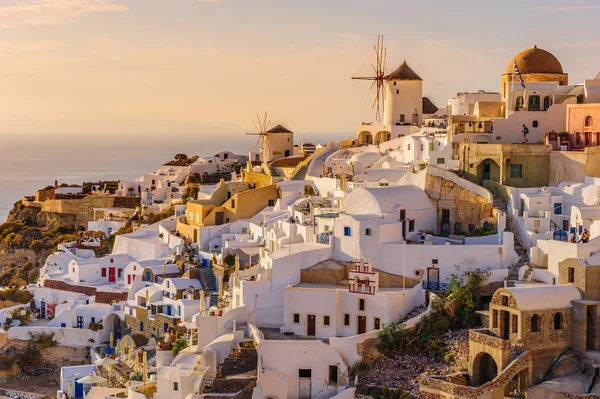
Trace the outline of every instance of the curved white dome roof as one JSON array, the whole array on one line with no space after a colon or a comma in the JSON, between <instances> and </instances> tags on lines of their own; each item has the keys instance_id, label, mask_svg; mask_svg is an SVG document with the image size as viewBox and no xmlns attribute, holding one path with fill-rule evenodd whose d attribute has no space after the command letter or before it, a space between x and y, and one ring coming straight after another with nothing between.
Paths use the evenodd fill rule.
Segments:
<instances>
[{"instance_id":1,"label":"curved white dome roof","mask_svg":"<svg viewBox=\"0 0 600 399\"><path fill-rule=\"evenodd\" d=\"M379 160L382 156L378 153L372 152L361 152L363 153L359 153L352 156L351 161L353 162L374 163Z\"/></svg>"}]
</instances>

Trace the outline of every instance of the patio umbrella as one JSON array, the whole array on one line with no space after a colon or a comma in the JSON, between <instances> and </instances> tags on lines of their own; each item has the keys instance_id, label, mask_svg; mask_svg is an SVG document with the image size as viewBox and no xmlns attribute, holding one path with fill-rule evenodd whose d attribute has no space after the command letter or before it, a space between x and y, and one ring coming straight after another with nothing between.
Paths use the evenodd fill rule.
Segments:
<instances>
[{"instance_id":1,"label":"patio umbrella","mask_svg":"<svg viewBox=\"0 0 600 399\"><path fill-rule=\"evenodd\" d=\"M80 379L76 380L77 383L84 384L90 384L90 385L102 383L107 381L105 378L91 374L87 376Z\"/></svg>"},{"instance_id":2,"label":"patio umbrella","mask_svg":"<svg viewBox=\"0 0 600 399\"><path fill-rule=\"evenodd\" d=\"M107 366L108 376L110 377L112 374L112 368L114 364L118 364L118 361L114 359L108 358L110 357L106 357L93 362L97 365L102 366Z\"/></svg>"},{"instance_id":3,"label":"patio umbrella","mask_svg":"<svg viewBox=\"0 0 600 399\"><path fill-rule=\"evenodd\" d=\"M102 366L113 365L118 363L118 361L114 359L108 358L110 357L106 357L93 362L97 365Z\"/></svg>"}]
</instances>

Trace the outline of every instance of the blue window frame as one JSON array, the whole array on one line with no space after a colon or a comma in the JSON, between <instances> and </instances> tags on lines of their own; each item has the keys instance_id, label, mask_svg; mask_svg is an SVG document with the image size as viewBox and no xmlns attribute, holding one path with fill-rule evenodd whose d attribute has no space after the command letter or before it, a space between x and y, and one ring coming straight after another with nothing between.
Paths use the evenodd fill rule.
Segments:
<instances>
[{"instance_id":1,"label":"blue window frame","mask_svg":"<svg viewBox=\"0 0 600 399\"><path fill-rule=\"evenodd\" d=\"M347 226L345 226L344 229L344 236L351 236L351 228Z\"/></svg>"},{"instance_id":2,"label":"blue window frame","mask_svg":"<svg viewBox=\"0 0 600 399\"><path fill-rule=\"evenodd\" d=\"M562 203L555 203L554 206L554 214L557 215L562 215Z\"/></svg>"},{"instance_id":3,"label":"blue window frame","mask_svg":"<svg viewBox=\"0 0 600 399\"><path fill-rule=\"evenodd\" d=\"M168 332L169 325L167 324L169 323L164 323L164 331L165 333Z\"/></svg>"},{"instance_id":4,"label":"blue window frame","mask_svg":"<svg viewBox=\"0 0 600 399\"><path fill-rule=\"evenodd\" d=\"M141 322L140 320L140 329L139 327L140 332L143 332L144 330L144 322Z\"/></svg>"},{"instance_id":5,"label":"blue window frame","mask_svg":"<svg viewBox=\"0 0 600 399\"><path fill-rule=\"evenodd\" d=\"M66 323L61 323L61 328L66 328Z\"/></svg>"}]
</instances>

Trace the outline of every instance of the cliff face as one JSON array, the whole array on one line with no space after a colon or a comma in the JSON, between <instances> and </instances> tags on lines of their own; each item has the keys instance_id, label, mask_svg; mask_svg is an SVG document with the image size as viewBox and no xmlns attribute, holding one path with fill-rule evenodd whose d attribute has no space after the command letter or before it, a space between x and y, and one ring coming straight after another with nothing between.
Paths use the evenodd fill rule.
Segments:
<instances>
[{"instance_id":1,"label":"cliff face","mask_svg":"<svg viewBox=\"0 0 600 399\"><path fill-rule=\"evenodd\" d=\"M18 201L8 215L6 223L0 225L0 285L4 286L11 285L21 285L29 283L35 283L39 274L39 268L44 264L47 257L59 242L68 240L75 231L75 215L63 215L41 212L41 207L29 206L24 206L22 201Z\"/></svg>"}]
</instances>

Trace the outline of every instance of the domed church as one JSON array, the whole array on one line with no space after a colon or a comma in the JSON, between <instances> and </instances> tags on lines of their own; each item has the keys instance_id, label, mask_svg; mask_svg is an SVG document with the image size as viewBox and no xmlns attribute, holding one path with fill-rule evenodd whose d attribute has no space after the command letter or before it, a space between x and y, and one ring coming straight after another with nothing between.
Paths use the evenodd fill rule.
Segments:
<instances>
[{"instance_id":1,"label":"domed church","mask_svg":"<svg viewBox=\"0 0 600 399\"><path fill-rule=\"evenodd\" d=\"M524 82L556 82L561 86L568 85L568 74L564 72L560 61L551 53L534 45L534 46L521 52L511 59L502 75L502 101L506 102L510 92L513 88L520 85L520 78L516 73L515 64Z\"/></svg>"}]
</instances>

